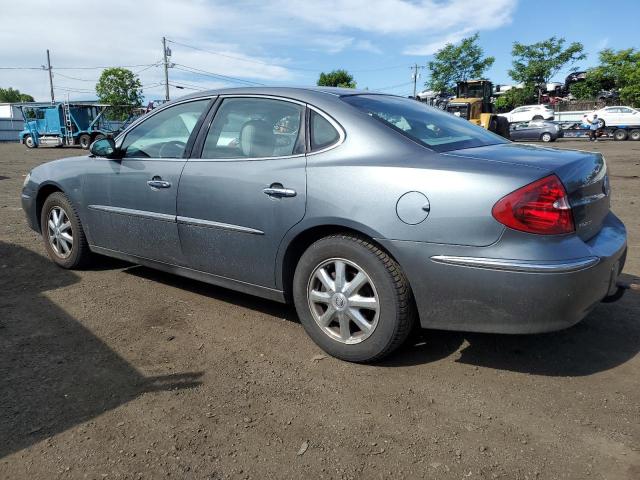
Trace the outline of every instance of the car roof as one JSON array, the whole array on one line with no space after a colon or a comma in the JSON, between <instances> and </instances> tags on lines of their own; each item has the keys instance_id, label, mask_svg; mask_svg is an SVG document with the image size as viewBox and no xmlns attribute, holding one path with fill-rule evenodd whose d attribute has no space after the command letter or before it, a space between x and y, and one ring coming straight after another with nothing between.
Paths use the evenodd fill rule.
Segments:
<instances>
[{"instance_id":1,"label":"car roof","mask_svg":"<svg viewBox=\"0 0 640 480\"><path fill-rule=\"evenodd\" d=\"M285 87L258 86L254 87L239 87L218 89L203 91L180 97L181 100L206 96L223 95L271 95L288 97L302 101L311 100L314 98L337 98L346 96L361 95L365 94L372 95L395 96L388 94L348 88L311 86L307 87Z\"/></svg>"}]
</instances>

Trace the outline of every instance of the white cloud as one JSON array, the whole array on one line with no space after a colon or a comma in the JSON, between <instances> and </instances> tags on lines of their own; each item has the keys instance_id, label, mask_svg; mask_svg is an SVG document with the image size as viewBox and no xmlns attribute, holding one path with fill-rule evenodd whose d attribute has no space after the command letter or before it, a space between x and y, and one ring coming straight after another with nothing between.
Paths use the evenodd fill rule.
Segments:
<instances>
[{"instance_id":1,"label":"white cloud","mask_svg":"<svg viewBox=\"0 0 640 480\"><path fill-rule=\"evenodd\" d=\"M293 67L313 68L318 64L312 55L302 55L312 50L335 54L352 50L380 54L384 45L384 53L392 54L389 44L405 55L429 55L448 41L458 41L465 33L497 28L510 21L517 0L483 0L480 8L477 0L327 0L320 2L305 0L235 0L110 0L107 4L93 0L32 0L27 8L19 1L5 2L0 37L0 62L2 66L39 66L46 62L45 48L51 49L53 67L104 65L145 65L160 61L162 56L161 36L223 54L215 55L172 44L173 62L227 75L266 83L299 81L313 74L298 71ZM47 72L37 70L17 71L0 70L0 86L12 86L43 100L48 98ZM79 90L70 98L92 98L92 94L83 91L91 91L101 70L59 70L54 81L61 95L66 89ZM223 80L188 73L175 68L170 71L171 80L201 88L222 86ZM158 67L138 67L143 85L154 85L163 81L162 69ZM149 98L162 97L162 87L154 86L144 91ZM85 79L90 81L68 79L64 75ZM293 53L296 59L283 58Z\"/></svg>"}]
</instances>

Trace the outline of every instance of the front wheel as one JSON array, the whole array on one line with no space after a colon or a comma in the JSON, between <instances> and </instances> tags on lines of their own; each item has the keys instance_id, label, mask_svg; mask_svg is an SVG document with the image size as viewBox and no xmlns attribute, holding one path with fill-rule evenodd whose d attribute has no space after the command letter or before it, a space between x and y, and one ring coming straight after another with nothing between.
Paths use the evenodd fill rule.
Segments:
<instances>
[{"instance_id":1,"label":"front wheel","mask_svg":"<svg viewBox=\"0 0 640 480\"><path fill-rule=\"evenodd\" d=\"M640 129L633 129L629 134L629 138L634 141L640 141Z\"/></svg>"},{"instance_id":2,"label":"front wheel","mask_svg":"<svg viewBox=\"0 0 640 480\"><path fill-rule=\"evenodd\" d=\"M43 206L40 221L42 235L49 258L60 266L67 269L77 268L87 263L91 255L81 222L73 206L64 194L60 192L55 192L46 199Z\"/></svg>"},{"instance_id":3,"label":"front wheel","mask_svg":"<svg viewBox=\"0 0 640 480\"><path fill-rule=\"evenodd\" d=\"M546 132L541 135L541 139L543 142L548 143L552 141L553 139L551 134L547 132Z\"/></svg>"},{"instance_id":4,"label":"front wheel","mask_svg":"<svg viewBox=\"0 0 640 480\"><path fill-rule=\"evenodd\" d=\"M415 308L410 287L399 265L386 253L366 239L348 234L338 234L318 240L307 249L298 262L294 276L293 294L296 310L303 326L315 343L332 356L352 362L366 362L378 360L391 353L405 341L415 322Z\"/></svg>"},{"instance_id":5,"label":"front wheel","mask_svg":"<svg viewBox=\"0 0 640 480\"><path fill-rule=\"evenodd\" d=\"M31 149L33 148L37 148L37 145L32 135L28 135L24 137L24 143L26 147Z\"/></svg>"}]
</instances>

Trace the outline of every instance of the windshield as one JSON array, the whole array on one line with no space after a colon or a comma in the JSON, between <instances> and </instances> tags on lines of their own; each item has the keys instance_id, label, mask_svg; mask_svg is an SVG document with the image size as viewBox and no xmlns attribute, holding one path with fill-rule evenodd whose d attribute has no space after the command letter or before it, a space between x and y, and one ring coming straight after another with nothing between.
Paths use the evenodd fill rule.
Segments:
<instances>
[{"instance_id":1,"label":"windshield","mask_svg":"<svg viewBox=\"0 0 640 480\"><path fill-rule=\"evenodd\" d=\"M421 102L405 98L381 95L354 95L342 97L343 101L361 110L409 138L435 151L442 152L459 149L498 144L509 142L503 138L452 114L427 106Z\"/></svg>"}]
</instances>

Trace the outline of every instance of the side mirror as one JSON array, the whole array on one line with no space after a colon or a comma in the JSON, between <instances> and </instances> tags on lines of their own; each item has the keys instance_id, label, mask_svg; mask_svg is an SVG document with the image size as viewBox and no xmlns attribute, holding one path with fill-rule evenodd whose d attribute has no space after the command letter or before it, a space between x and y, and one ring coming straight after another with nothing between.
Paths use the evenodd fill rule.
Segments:
<instances>
[{"instance_id":1,"label":"side mirror","mask_svg":"<svg viewBox=\"0 0 640 480\"><path fill-rule=\"evenodd\" d=\"M98 157L113 158L120 158L118 149L116 148L114 140L111 138L107 137L95 141L91 144L90 149L90 153Z\"/></svg>"}]
</instances>

